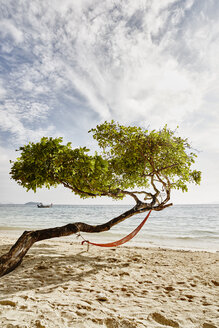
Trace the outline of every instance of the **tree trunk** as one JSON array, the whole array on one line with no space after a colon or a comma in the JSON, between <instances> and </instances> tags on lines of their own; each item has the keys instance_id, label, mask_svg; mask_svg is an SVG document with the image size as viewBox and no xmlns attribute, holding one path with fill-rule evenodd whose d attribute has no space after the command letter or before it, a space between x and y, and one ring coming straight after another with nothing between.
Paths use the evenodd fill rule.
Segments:
<instances>
[{"instance_id":1,"label":"tree trunk","mask_svg":"<svg viewBox=\"0 0 219 328\"><path fill-rule=\"evenodd\" d=\"M136 206L131 209L117 217L111 220L104 224L98 225L93 226L85 223L79 222L74 223L65 225L65 226L46 229L31 231L25 231L11 248L8 252L0 257L0 277L7 274L12 271L19 266L23 258L34 243L47 239L58 237L66 236L80 232L95 233L106 231L110 230L113 226L136 214L148 211L148 210L152 208L145 208L143 209Z\"/></svg>"}]
</instances>

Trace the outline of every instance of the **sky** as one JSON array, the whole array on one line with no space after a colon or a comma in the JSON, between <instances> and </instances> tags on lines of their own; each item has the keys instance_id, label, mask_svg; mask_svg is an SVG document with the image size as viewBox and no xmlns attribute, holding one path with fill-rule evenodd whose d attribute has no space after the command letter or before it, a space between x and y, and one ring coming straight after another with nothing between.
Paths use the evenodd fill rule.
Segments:
<instances>
[{"instance_id":1,"label":"sky","mask_svg":"<svg viewBox=\"0 0 219 328\"><path fill-rule=\"evenodd\" d=\"M39 141L42 136L63 137L64 142L71 141L73 147L86 146L92 150L98 148L88 130L105 121L114 120L125 125L134 125L152 129L161 129L166 123L171 130L179 126L178 134L183 137L187 137L198 155L194 168L202 171L202 182L200 186L190 186L188 193L173 192L172 201L177 204L196 203L219 203L218 187L219 183L218 165L219 161L219 25L219 0L213 0L108 0L104 1L96 0L46 0L16 0L0 0L0 203L25 203L31 201L60 204L112 204L111 199L99 199L83 200L61 186L55 189L43 189L36 192L27 192L14 181L10 179L10 160L15 160L20 154L14 150L31 141ZM123 201L124 205L133 202L128 198Z\"/></svg>"}]
</instances>

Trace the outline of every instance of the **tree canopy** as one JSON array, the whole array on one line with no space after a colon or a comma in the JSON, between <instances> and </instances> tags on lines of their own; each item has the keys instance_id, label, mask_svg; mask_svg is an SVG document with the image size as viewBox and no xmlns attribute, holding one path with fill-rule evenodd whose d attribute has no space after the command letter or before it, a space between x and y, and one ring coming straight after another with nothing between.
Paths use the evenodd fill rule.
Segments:
<instances>
[{"instance_id":1,"label":"tree canopy","mask_svg":"<svg viewBox=\"0 0 219 328\"><path fill-rule=\"evenodd\" d=\"M192 149L187 139L179 137L176 132L171 130L166 126L158 131L154 130L150 131L139 127L121 125L113 121L99 125L89 131L97 141L100 149L100 153L91 154L90 150L85 147L81 147L73 149L70 142L63 146L63 138L52 138L44 137L37 143L32 142L19 148L21 155L16 161L12 162L11 177L28 190L32 189L33 191L44 186L48 188L61 184L70 189L76 194L83 198L102 196L107 196L117 199L121 199L127 195L133 197L138 205L145 209L152 208L159 211L168 205L171 189L179 189L187 192L189 183L199 184L201 180L201 172L191 168L197 155ZM144 196L144 201L140 200L140 196Z\"/></svg>"},{"instance_id":2,"label":"tree canopy","mask_svg":"<svg viewBox=\"0 0 219 328\"><path fill-rule=\"evenodd\" d=\"M70 142L63 146L61 138L50 138L44 137L37 143L32 142L20 148L21 154L12 164L10 173L12 178L28 190L35 190L44 186L48 188L62 184L76 194L83 198L102 196L107 196L117 199L121 199L128 195L135 200L135 206L107 222L97 225L92 225L81 222L77 222L58 227L24 232L8 252L0 257L0 277L12 271L21 263L23 258L33 244L46 239L84 232L95 233L109 230L115 225L137 214L152 210L159 211L173 204L169 203L171 189L180 189L187 192L189 183L199 184L201 179L201 172L191 168L196 156L187 140L177 136L175 131L171 131L167 126L158 131L148 131L139 127L123 126L113 121L98 125L89 131L97 141L101 152L93 154L86 147L72 148Z\"/></svg>"}]
</instances>

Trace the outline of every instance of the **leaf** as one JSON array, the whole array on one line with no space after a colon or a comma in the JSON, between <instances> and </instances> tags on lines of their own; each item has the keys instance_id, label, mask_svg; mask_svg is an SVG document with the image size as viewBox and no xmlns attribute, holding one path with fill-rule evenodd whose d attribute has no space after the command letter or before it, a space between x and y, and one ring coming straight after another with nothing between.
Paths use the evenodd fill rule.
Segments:
<instances>
[{"instance_id":1,"label":"leaf","mask_svg":"<svg viewBox=\"0 0 219 328\"><path fill-rule=\"evenodd\" d=\"M62 184L70 189L82 198L91 197L107 194L114 198L119 199L125 197L122 192L118 193L118 190L122 191L139 188L148 189L153 188L151 180L152 176L162 180L168 181L169 189L179 189L187 192L189 183L193 183L200 184L201 178L201 172L192 168L197 156L193 150L191 153L191 147L187 140L176 135L177 131L172 131L165 125L163 129L150 131L140 127L132 126L124 126L119 124L114 121L108 122L98 125L89 131L97 141L100 148L100 153L95 152L95 155L90 155L90 151L87 147L71 148L71 142L63 145L63 138L43 137L38 143L30 143L19 148L21 153L16 161L9 161L12 164L10 173L12 178L25 188L33 191L44 186L48 188Z\"/></svg>"}]
</instances>

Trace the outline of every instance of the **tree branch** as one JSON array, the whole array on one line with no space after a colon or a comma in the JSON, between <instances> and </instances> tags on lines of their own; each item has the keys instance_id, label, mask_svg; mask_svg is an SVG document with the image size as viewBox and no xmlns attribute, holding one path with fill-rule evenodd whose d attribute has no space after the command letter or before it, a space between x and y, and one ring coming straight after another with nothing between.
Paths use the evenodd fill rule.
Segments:
<instances>
[{"instance_id":1,"label":"tree branch","mask_svg":"<svg viewBox=\"0 0 219 328\"><path fill-rule=\"evenodd\" d=\"M133 192L120 190L120 193L131 196L132 197L133 197L136 202L136 204L140 204L141 202L137 196L134 194L137 192Z\"/></svg>"},{"instance_id":2,"label":"tree branch","mask_svg":"<svg viewBox=\"0 0 219 328\"><path fill-rule=\"evenodd\" d=\"M153 171L147 174L143 174L144 177L150 177L155 174L157 173L159 174L160 172L169 168L171 168L175 166L178 166L179 164L180 163L176 163L165 167L161 167L160 169L156 169L155 170L154 165L151 164L151 161L150 163L153 168Z\"/></svg>"},{"instance_id":3,"label":"tree branch","mask_svg":"<svg viewBox=\"0 0 219 328\"><path fill-rule=\"evenodd\" d=\"M163 186L164 189L166 193L166 196L165 200L161 202L161 205L167 203L170 199L170 193L171 187L169 179L165 176L163 174L163 176L166 180L168 182L164 182L163 179L162 180L160 176L157 172L156 175L159 181Z\"/></svg>"},{"instance_id":4,"label":"tree branch","mask_svg":"<svg viewBox=\"0 0 219 328\"><path fill-rule=\"evenodd\" d=\"M8 252L0 257L0 277L14 270L22 262L23 258L34 243L47 239L58 237L67 236L80 232L97 233L110 230L112 227L134 215L140 213L145 212L150 209L148 207L143 209L136 204L133 208L103 224L97 225L92 225L81 222L74 223L65 225L65 226L46 229L31 231L25 231L17 241L11 248Z\"/></svg>"}]
</instances>

